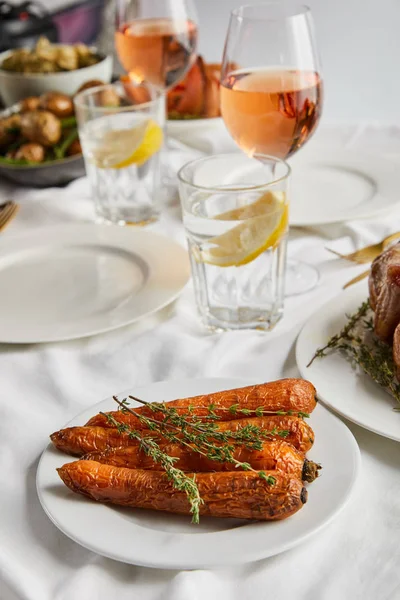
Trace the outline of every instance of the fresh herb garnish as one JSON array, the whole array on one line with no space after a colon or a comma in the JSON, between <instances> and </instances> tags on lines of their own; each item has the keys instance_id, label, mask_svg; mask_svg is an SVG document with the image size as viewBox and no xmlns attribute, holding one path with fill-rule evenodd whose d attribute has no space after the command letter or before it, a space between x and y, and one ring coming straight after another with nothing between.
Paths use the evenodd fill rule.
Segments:
<instances>
[{"instance_id":1,"label":"fresh herb garnish","mask_svg":"<svg viewBox=\"0 0 400 600\"><path fill-rule=\"evenodd\" d=\"M210 421L205 421L200 417L193 415L193 407L189 407L188 413L184 415L180 414L174 407L170 407L165 403L149 403L132 396L128 397L146 406L156 416L161 414L161 420L143 414L139 411L130 408L128 399L120 400L114 396L114 401L118 404L121 412L133 414L148 430L158 433L168 441L185 447L213 461L232 463L236 468L240 468L245 471L253 471L269 485L274 485L276 481L275 477L268 475L263 471L257 471L248 463L237 460L234 456L235 450L239 447L244 447L251 450L261 450L266 439L273 439L276 435L285 438L290 433L286 430L275 429L267 431L253 424L247 424L237 431L225 430L219 430L215 422L218 418L215 414L214 410L217 406L209 405L209 413L214 418ZM121 422L110 413L101 413L121 433L127 434L130 438L138 440L141 449L165 470L166 475L176 489L186 493L190 504L193 522L198 524L201 501L198 488L194 479L173 465L178 458L168 456L154 438ZM235 411L240 410L235 406Z\"/></svg>"},{"instance_id":2,"label":"fresh herb garnish","mask_svg":"<svg viewBox=\"0 0 400 600\"><path fill-rule=\"evenodd\" d=\"M315 359L327 356L330 352L341 351L351 363L360 367L362 371L368 375L379 385L385 389L400 403L400 385L396 376L396 366L394 362L391 346L381 341L373 332L373 320L369 300L366 300L354 314L348 316L348 321L341 331L332 337L324 347L318 349L307 366L311 366Z\"/></svg>"},{"instance_id":3,"label":"fresh herb garnish","mask_svg":"<svg viewBox=\"0 0 400 600\"><path fill-rule=\"evenodd\" d=\"M61 119L61 127L63 128L76 127L77 123L75 115L70 117L68 117Z\"/></svg>"},{"instance_id":4,"label":"fresh herb garnish","mask_svg":"<svg viewBox=\"0 0 400 600\"><path fill-rule=\"evenodd\" d=\"M68 149L71 145L78 137L78 132L76 128L73 128L68 134L62 142L54 147L54 154L57 159L63 159Z\"/></svg>"}]
</instances>

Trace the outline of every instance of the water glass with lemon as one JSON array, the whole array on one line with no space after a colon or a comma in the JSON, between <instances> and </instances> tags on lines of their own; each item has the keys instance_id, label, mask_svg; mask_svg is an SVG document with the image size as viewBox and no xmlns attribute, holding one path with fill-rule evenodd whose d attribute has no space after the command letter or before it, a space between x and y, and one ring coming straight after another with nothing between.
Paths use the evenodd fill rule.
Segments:
<instances>
[{"instance_id":1,"label":"water glass with lemon","mask_svg":"<svg viewBox=\"0 0 400 600\"><path fill-rule=\"evenodd\" d=\"M192 161L183 167L178 174L183 220L189 248L194 288L198 310L206 327L215 330L259 329L270 330L283 315L284 286L288 224L289 183L290 167L283 160L263 155L256 155L252 158L238 154L218 155Z\"/></svg>"},{"instance_id":2,"label":"water glass with lemon","mask_svg":"<svg viewBox=\"0 0 400 600\"><path fill-rule=\"evenodd\" d=\"M95 205L96 215L99 221L120 224L144 225L157 219L161 206L160 161L160 152L163 143L164 109L165 100L160 92L156 90L134 88L133 84L129 87L122 84L115 84L90 88L77 95L74 100L86 170L91 186Z\"/></svg>"}]
</instances>

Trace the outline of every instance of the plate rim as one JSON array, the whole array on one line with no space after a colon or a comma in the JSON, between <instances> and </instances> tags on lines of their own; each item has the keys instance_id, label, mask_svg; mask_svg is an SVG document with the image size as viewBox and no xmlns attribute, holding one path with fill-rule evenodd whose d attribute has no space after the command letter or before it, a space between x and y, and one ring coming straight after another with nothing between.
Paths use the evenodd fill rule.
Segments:
<instances>
[{"instance_id":1,"label":"plate rim","mask_svg":"<svg viewBox=\"0 0 400 600\"><path fill-rule=\"evenodd\" d=\"M364 159L369 161L375 165L382 165L386 163L387 167L393 166L395 173L399 172L400 163L393 158L378 153L366 152L362 150L359 151L355 148L342 147L338 146L329 147L325 144L317 142L308 147L304 155L300 154L299 157L294 157L294 161L298 161L300 166L307 163L312 165L317 157L322 164L326 160L326 167L334 156L341 167L345 166L346 160L354 160L359 163ZM389 201L387 205L370 210L353 211L346 215L313 220L300 218L294 219L289 218L290 225L298 227L325 225L330 225L359 219L362 220L378 216L382 216L392 211L397 204L393 196L393 200ZM366 167L364 172L370 180L371 176ZM380 195L378 189L373 196L375 198ZM363 170L362 166L358 163L357 170ZM296 168L290 160L288 161L292 168ZM376 181L373 173L372 178Z\"/></svg>"},{"instance_id":2,"label":"plate rim","mask_svg":"<svg viewBox=\"0 0 400 600\"><path fill-rule=\"evenodd\" d=\"M361 453L357 442L352 432L338 417L321 405L318 410L323 412L325 418L331 419L342 428L343 435L352 449L352 459L354 463L354 470L351 481L341 501L334 509L329 516L305 533L296 534L295 539L285 541L277 545L273 552L254 551L247 554L245 558L225 560L223 555L218 563L195 560L189 560L184 564L179 564L169 556L157 561L135 559L119 556L112 552L94 547L90 542L85 542L65 530L46 504L40 482L44 462L48 453L53 448L50 442L43 451L38 464L36 475L36 489L42 508L55 526L65 535L80 545L96 553L121 562L152 568L175 569L202 569L224 567L251 562L271 557L293 548L306 541L331 523L333 519L339 515L349 503L361 471ZM118 394L118 396L125 396L132 393L136 394L142 390L156 386L160 387L176 384L188 386L216 384L215 387L221 389L228 389L228 385L235 387L242 385L251 385L255 383L254 379L246 378L221 377L215 378L204 377L195 379L183 379L157 382L128 389ZM93 410L106 402L112 402L110 397L83 410L65 425L66 426L86 417L88 413L93 414ZM215 531L211 533L221 538L232 530ZM195 540L210 534L207 532L195 534ZM186 533L174 533L173 536L190 535ZM76 460L73 456L68 458ZM165 533L160 531L161 536Z\"/></svg>"},{"instance_id":3,"label":"plate rim","mask_svg":"<svg viewBox=\"0 0 400 600\"><path fill-rule=\"evenodd\" d=\"M95 237L103 234L110 235L116 234L122 238L129 235L131 239L135 236L157 240L175 251L181 253L182 263L186 262L186 267L182 272L182 281L173 293L166 299L150 310L115 324L94 328L82 333L24 337L20 336L3 336L0 330L0 343L13 345L18 344L32 344L64 342L82 339L116 330L130 325L159 311L171 304L180 296L190 280L190 266L187 252L183 246L174 239L160 233L146 229L138 229L128 230L123 227L105 224L81 223L71 223L58 225L38 227L26 232L20 232L12 235L8 235L0 238L0 249L3 258L9 252L14 253L22 240L25 244L31 240L30 248L34 249L37 243L44 246L47 240L42 236L48 236L54 239L59 235L82 235L79 245L91 245L86 236L93 234L92 243L95 243ZM120 247L110 239L106 239L109 246L113 248Z\"/></svg>"},{"instance_id":4,"label":"plate rim","mask_svg":"<svg viewBox=\"0 0 400 600\"><path fill-rule=\"evenodd\" d=\"M326 302L308 319L301 329L296 341L296 347L295 351L296 357L296 363L302 378L306 379L308 378L312 379L312 372L307 370L307 366L304 366L304 362L300 356L300 346L304 337L306 337L307 331L317 317L319 316L331 306L337 303L338 297L359 298L361 303L368 296L368 292L364 282L360 282L349 290L344 290ZM342 417L368 431L394 441L400 442L400 433L397 435L387 433L378 428L366 424L363 420L353 416L336 407L326 397L323 393L317 391L318 398L326 407ZM366 293L361 297L363 288ZM388 403L388 412L390 412L390 406ZM366 377L368 376L362 373L362 376Z\"/></svg>"}]
</instances>

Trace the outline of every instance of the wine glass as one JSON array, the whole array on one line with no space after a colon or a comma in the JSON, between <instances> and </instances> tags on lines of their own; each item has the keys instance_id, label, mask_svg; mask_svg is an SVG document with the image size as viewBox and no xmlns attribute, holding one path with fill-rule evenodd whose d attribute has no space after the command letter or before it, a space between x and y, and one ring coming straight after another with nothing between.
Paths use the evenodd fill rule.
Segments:
<instances>
[{"instance_id":1,"label":"wine glass","mask_svg":"<svg viewBox=\"0 0 400 600\"><path fill-rule=\"evenodd\" d=\"M136 84L144 83L149 84L165 93L181 81L196 59L198 31L197 22L197 16L193 0L116 0L116 21L115 44L117 54L122 65L131 80ZM163 183L172 184L172 173L167 169ZM166 147L163 157L166 161Z\"/></svg>"},{"instance_id":2,"label":"wine glass","mask_svg":"<svg viewBox=\"0 0 400 600\"><path fill-rule=\"evenodd\" d=\"M239 147L248 155L261 154L272 155L282 159L288 159L307 142L315 130L320 119L322 104L322 80L310 9L305 6L290 8L282 4L268 3L243 6L232 11L224 52L221 79L221 111L226 127ZM303 293L315 287L319 279L318 271L313 267L297 261L289 261L287 275L287 295Z\"/></svg>"}]
</instances>

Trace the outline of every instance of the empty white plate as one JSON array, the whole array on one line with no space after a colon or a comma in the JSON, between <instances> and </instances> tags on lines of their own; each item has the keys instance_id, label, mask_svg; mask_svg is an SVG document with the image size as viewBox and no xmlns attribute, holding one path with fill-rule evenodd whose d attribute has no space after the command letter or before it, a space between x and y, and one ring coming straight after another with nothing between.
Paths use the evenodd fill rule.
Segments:
<instances>
[{"instance_id":1,"label":"empty white plate","mask_svg":"<svg viewBox=\"0 0 400 600\"><path fill-rule=\"evenodd\" d=\"M75 459L58 451L49 443L43 454L37 470L37 488L40 501L47 515L58 528L76 542L97 553L122 562L151 567L181 569L209 568L249 562L274 555L304 542L339 514L349 499L360 470L360 452L352 433L338 418L321 406L317 406L309 419L315 433L315 444L307 456L323 465L322 476L309 486L308 501L298 513L282 521L260 522L231 519L200 518L200 525L193 525L189 517L140 509L131 509L97 503L74 493L64 486L55 469ZM160 402L252 384L254 381L221 378L161 382L119 393L120 400L131 394L148 401ZM99 411L115 410L115 402L110 398L86 410L71 421L68 426L81 425Z\"/></svg>"},{"instance_id":2,"label":"empty white plate","mask_svg":"<svg viewBox=\"0 0 400 600\"><path fill-rule=\"evenodd\" d=\"M130 323L165 306L177 297L187 282L190 275L189 261L186 250L170 239L145 230L110 226L101 226L80 224L38 229L29 234L0 238L0 288L2 292L0 319L0 342L13 343L29 343L68 340L111 330Z\"/></svg>"},{"instance_id":3,"label":"empty white plate","mask_svg":"<svg viewBox=\"0 0 400 600\"><path fill-rule=\"evenodd\" d=\"M290 223L295 226L309 226L334 223L358 219L375 217L384 213L398 205L398 191L400 187L400 165L379 155L367 154L356 150L332 149L313 144L302 149L289 161L292 167L291 206Z\"/></svg>"}]
</instances>

